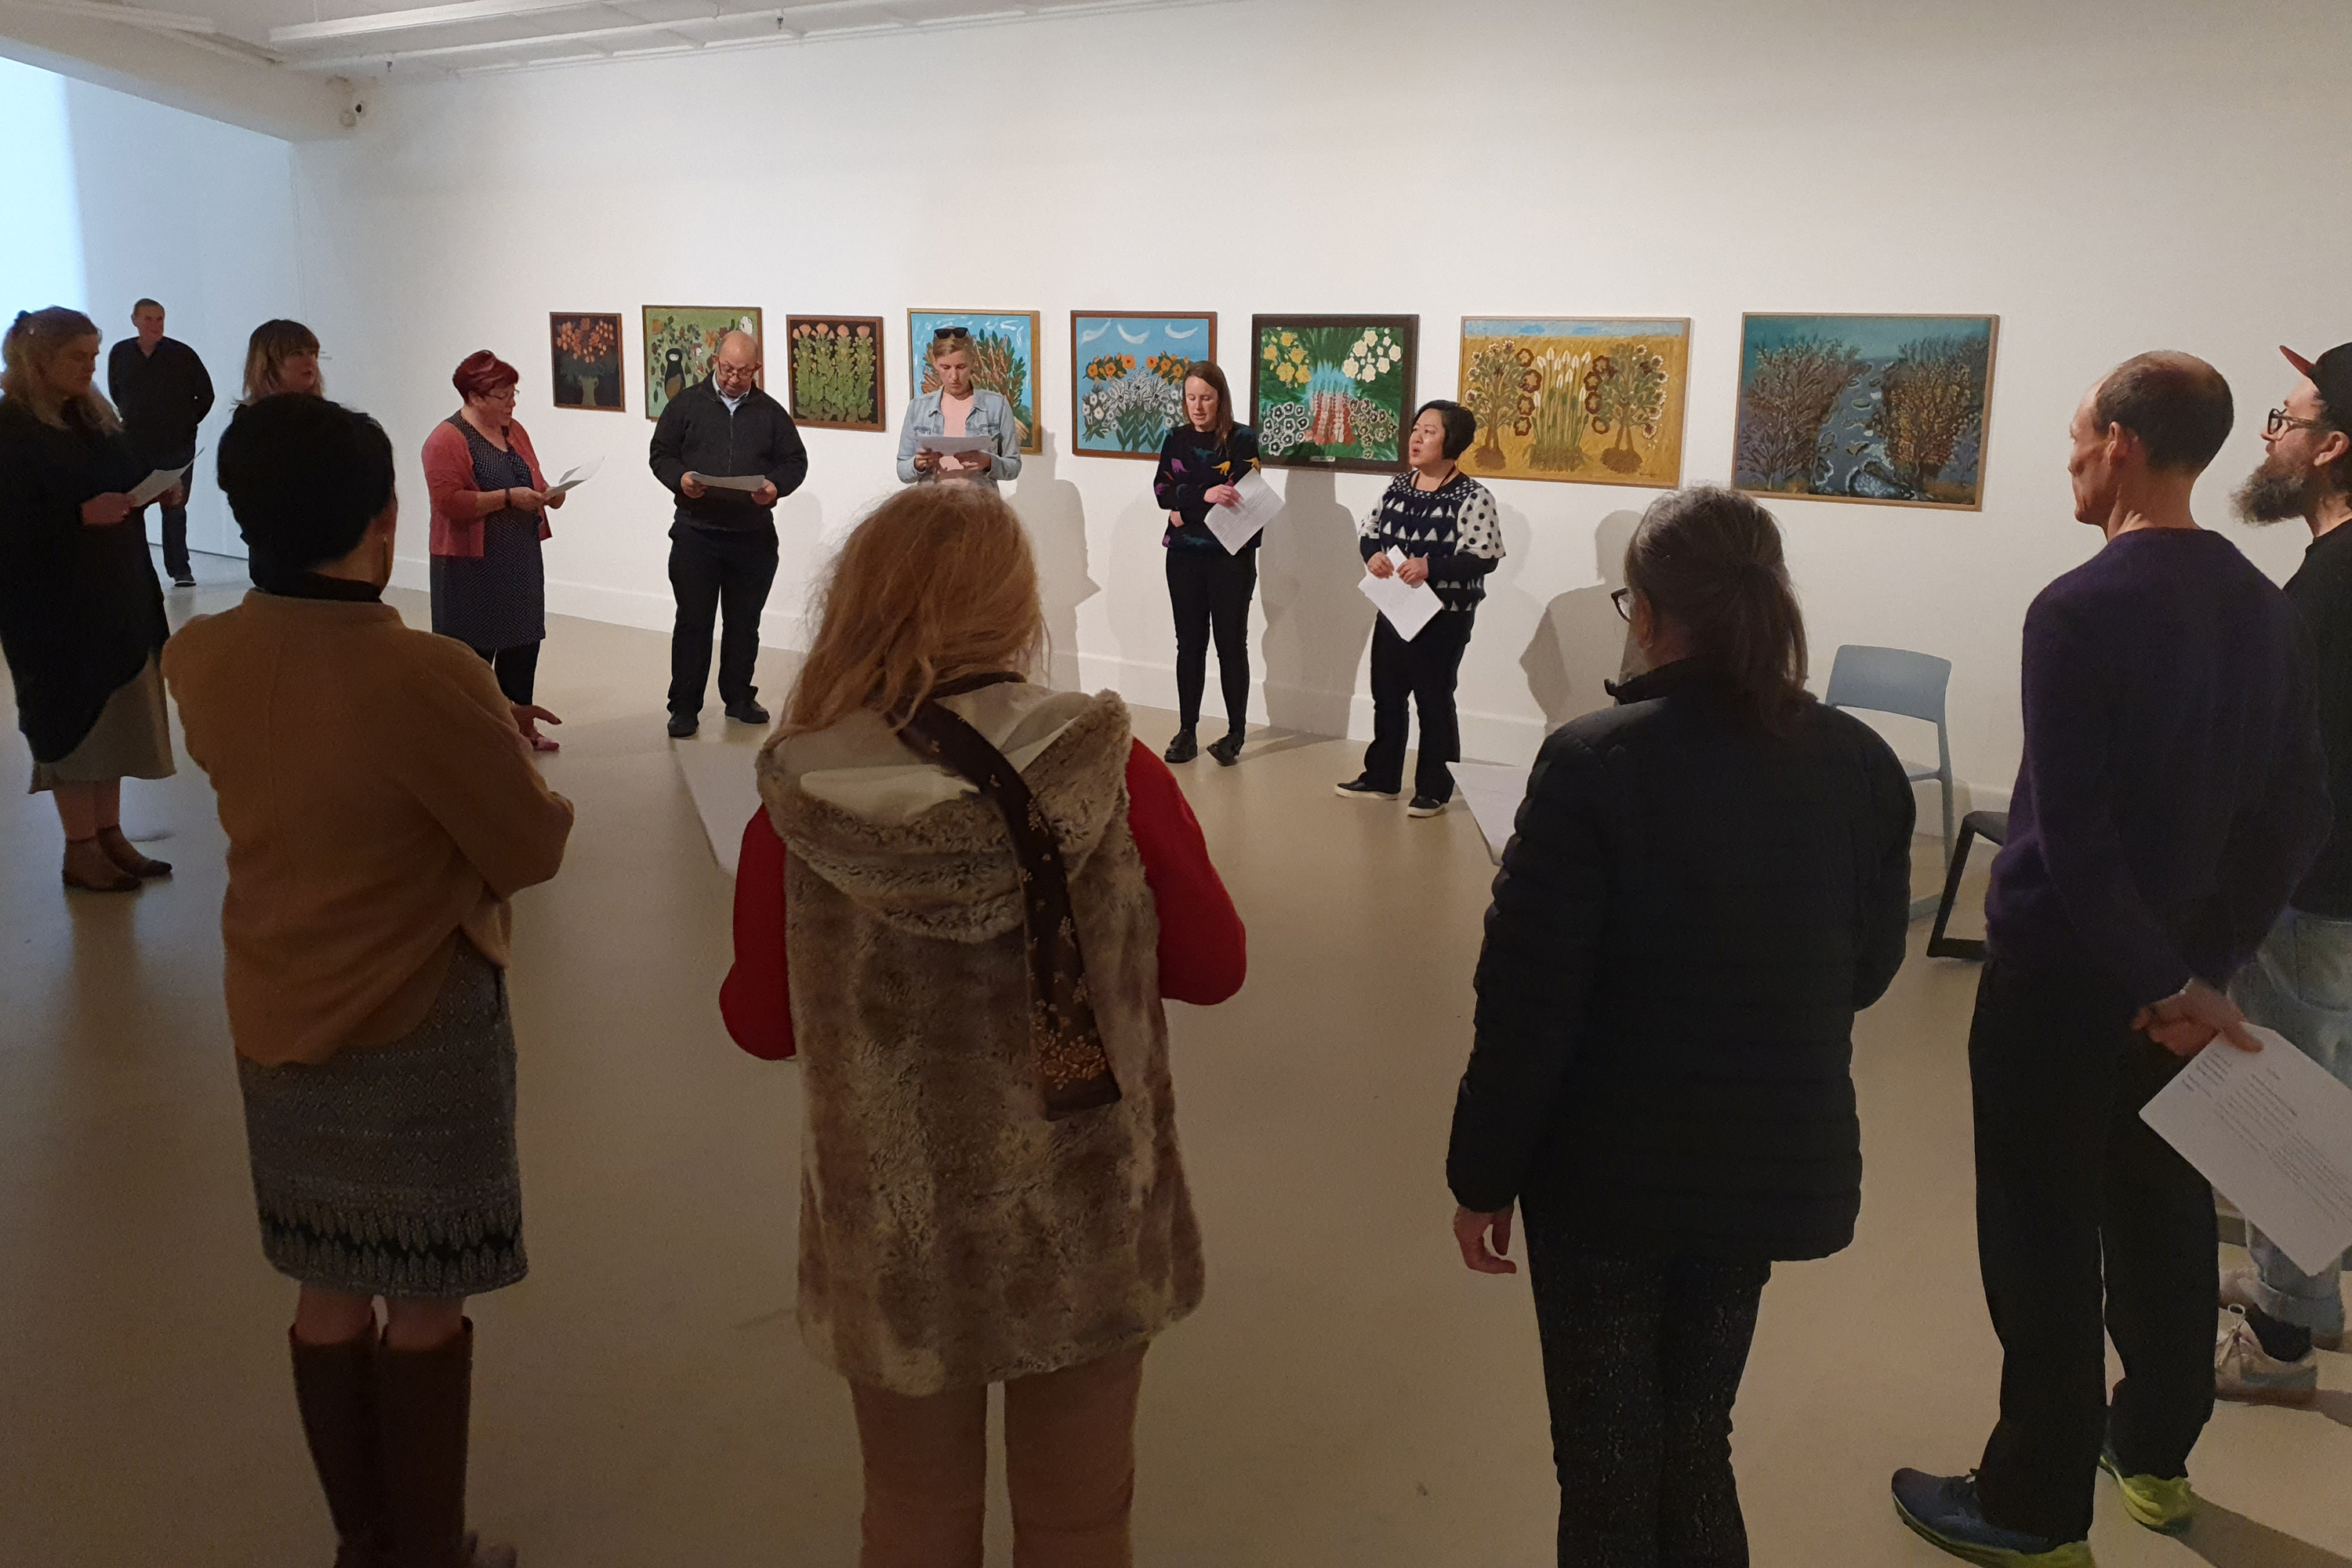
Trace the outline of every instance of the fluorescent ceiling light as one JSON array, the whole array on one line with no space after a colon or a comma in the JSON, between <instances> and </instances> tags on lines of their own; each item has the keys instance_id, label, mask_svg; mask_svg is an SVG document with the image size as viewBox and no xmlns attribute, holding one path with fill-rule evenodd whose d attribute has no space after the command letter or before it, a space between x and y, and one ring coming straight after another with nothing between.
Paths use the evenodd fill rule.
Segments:
<instances>
[{"instance_id":1,"label":"fluorescent ceiling light","mask_svg":"<svg viewBox=\"0 0 2352 1568\"><path fill-rule=\"evenodd\" d=\"M0 7L36 11L110 21L145 28L191 34L213 34L219 30L218 24L209 18L139 8L125 5L99 3L95 0L0 0Z\"/></svg>"},{"instance_id":2,"label":"fluorescent ceiling light","mask_svg":"<svg viewBox=\"0 0 2352 1568\"><path fill-rule=\"evenodd\" d=\"M503 18L565 9L577 9L603 4L604 0L458 0L455 3L270 28L268 38L272 44L306 43L482 20Z\"/></svg>"},{"instance_id":3,"label":"fluorescent ceiling light","mask_svg":"<svg viewBox=\"0 0 2352 1568\"><path fill-rule=\"evenodd\" d=\"M650 36L668 32L683 33L689 27L731 22L766 23L780 20L777 11L771 9L758 12L723 13L661 21L410 49L299 60L292 63L300 69L332 69L361 66L394 65L414 61L451 58L466 55L523 51L551 46ZM690 42L675 47L699 48L701 44ZM761 34L761 41L772 41L772 35Z\"/></svg>"}]
</instances>

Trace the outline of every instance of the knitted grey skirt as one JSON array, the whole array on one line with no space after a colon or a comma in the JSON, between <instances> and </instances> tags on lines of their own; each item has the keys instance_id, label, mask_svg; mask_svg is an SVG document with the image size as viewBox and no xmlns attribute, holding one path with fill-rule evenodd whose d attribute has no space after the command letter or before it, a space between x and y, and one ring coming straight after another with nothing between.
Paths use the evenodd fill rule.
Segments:
<instances>
[{"instance_id":1,"label":"knitted grey skirt","mask_svg":"<svg viewBox=\"0 0 2352 1568\"><path fill-rule=\"evenodd\" d=\"M526 1274L515 1130L516 1057L503 973L461 938L446 980L427 1016L411 1034L388 1046L346 1049L320 1065L238 1063L264 1253L276 1269L307 1285L356 1295L433 1299L468 1297L515 1283Z\"/></svg>"}]
</instances>

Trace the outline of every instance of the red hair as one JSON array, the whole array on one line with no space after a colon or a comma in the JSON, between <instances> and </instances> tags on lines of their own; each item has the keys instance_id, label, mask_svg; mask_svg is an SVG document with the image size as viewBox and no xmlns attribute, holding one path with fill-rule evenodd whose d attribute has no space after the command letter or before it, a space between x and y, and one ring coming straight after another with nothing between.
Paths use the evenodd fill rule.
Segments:
<instances>
[{"instance_id":1,"label":"red hair","mask_svg":"<svg viewBox=\"0 0 2352 1568\"><path fill-rule=\"evenodd\" d=\"M520 374L514 367L499 359L492 351L484 349L468 355L458 366L452 378L454 386L466 397L487 395L503 387L519 384Z\"/></svg>"}]
</instances>

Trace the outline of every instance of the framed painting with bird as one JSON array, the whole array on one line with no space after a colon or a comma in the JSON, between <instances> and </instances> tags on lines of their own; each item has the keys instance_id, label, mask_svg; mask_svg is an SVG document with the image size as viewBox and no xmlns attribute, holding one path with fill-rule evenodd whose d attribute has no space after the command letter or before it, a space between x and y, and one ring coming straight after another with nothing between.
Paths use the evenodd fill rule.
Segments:
<instances>
[{"instance_id":1,"label":"framed painting with bird","mask_svg":"<svg viewBox=\"0 0 2352 1568\"><path fill-rule=\"evenodd\" d=\"M727 331L740 330L764 343L759 307L688 307L650 305L642 307L646 418L657 420L672 397L709 375L711 361Z\"/></svg>"}]
</instances>

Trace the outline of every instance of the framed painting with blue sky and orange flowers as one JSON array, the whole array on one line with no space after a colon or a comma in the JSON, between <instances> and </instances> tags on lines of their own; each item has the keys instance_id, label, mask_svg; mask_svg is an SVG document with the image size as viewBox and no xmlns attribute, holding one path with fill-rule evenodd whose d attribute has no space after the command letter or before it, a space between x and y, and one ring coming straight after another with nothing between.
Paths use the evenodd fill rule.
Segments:
<instances>
[{"instance_id":1,"label":"framed painting with blue sky and orange flowers","mask_svg":"<svg viewBox=\"0 0 2352 1568\"><path fill-rule=\"evenodd\" d=\"M1076 455L1156 459L1167 433L1182 418L1182 386L1187 368L1195 362L1214 362L1216 348L1216 313L1164 313L1118 311L1074 311L1072 315L1072 451Z\"/></svg>"}]
</instances>

